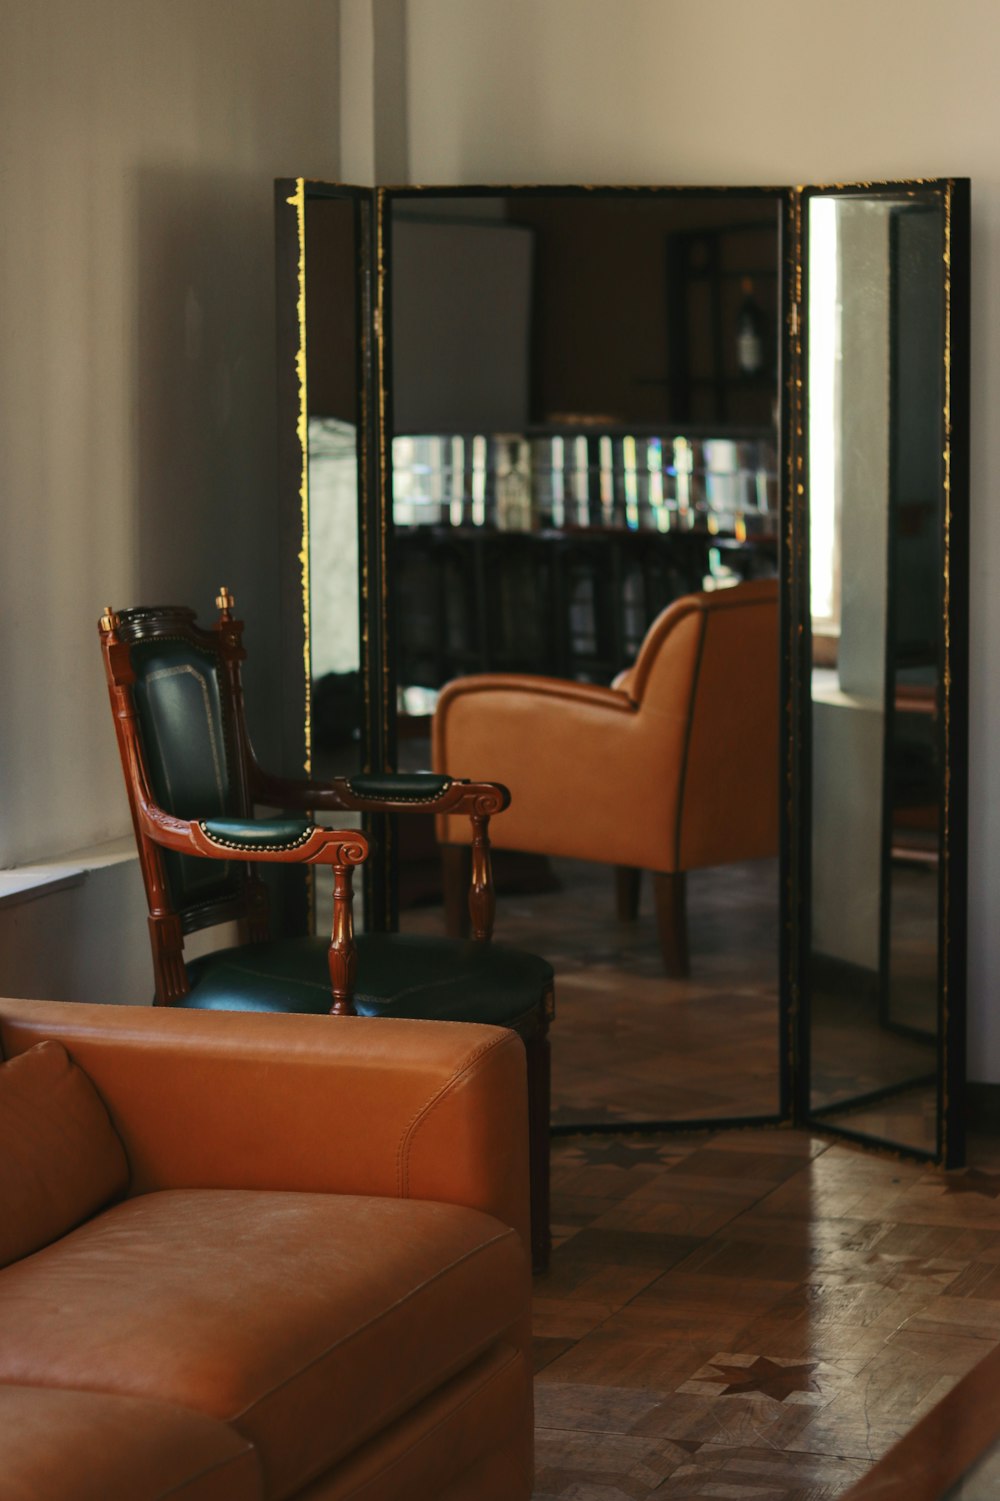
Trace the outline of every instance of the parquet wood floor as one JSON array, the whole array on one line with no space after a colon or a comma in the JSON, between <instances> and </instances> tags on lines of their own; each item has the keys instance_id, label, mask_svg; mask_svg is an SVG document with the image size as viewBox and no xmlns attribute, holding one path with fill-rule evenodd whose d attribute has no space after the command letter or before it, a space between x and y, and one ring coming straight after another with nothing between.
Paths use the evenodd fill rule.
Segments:
<instances>
[{"instance_id":1,"label":"parquet wood floor","mask_svg":"<svg viewBox=\"0 0 1000 1501\"><path fill-rule=\"evenodd\" d=\"M977 1168L954 1175L787 1130L757 1129L667 1137L561 1138L553 1148L555 1251L550 1271L535 1281L537 1468L535 1501L693 1501L698 1498L751 1498L755 1501L826 1501L841 1494L1000 1340L1000 1146L981 1143Z\"/></svg>"},{"instance_id":2,"label":"parquet wood floor","mask_svg":"<svg viewBox=\"0 0 1000 1501\"><path fill-rule=\"evenodd\" d=\"M976 1168L956 1176L787 1128L649 1136L566 1136L552 1143L554 1260L535 1284L537 1467L535 1501L751 1501L824 1501L840 1495L1000 1340L1000 1145L981 1144ZM556 863L562 890L500 900L497 937L549 956L557 971L557 1017L553 1029L553 1115L561 1123L777 1113L777 881L773 862L697 874L689 886L693 971L686 983L664 980L646 891L638 925L617 923L609 870ZM820 1018L818 1049L829 1094L880 1082L882 1062L855 1016L852 1031ZM912 1091L849 1121L918 1142L927 1130L929 1092ZM440 931L440 914L422 908L403 915L409 931Z\"/></svg>"}]
</instances>

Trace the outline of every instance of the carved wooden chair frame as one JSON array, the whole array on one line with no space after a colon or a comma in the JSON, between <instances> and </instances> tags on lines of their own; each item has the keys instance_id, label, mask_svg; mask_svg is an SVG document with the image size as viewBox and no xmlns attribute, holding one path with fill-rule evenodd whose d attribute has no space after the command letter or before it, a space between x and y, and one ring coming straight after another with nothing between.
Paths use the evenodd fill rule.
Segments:
<instances>
[{"instance_id":1,"label":"carved wooden chair frame","mask_svg":"<svg viewBox=\"0 0 1000 1501\"><path fill-rule=\"evenodd\" d=\"M162 639L168 618L171 635L218 658L220 666L220 689L235 753L232 773L242 818L251 819L256 804L314 814L318 812L414 812L468 814L472 824L472 869L468 908L474 939L486 942L492 935L496 904L490 857L489 820L509 804L509 792L501 785L427 774L404 777L400 793L386 795L392 775L339 777L323 783L274 777L258 765L246 726L241 673L244 623L234 618L235 599L225 587L215 601L220 614L212 629L199 628L193 611L177 606L116 612L108 605L99 622L103 659L147 897L155 979L155 1004L170 1005L190 993L183 955L184 934L234 917L240 921L244 939L253 942L268 937L267 892L254 868L257 863L328 865L334 870L333 917L329 956L333 1015L352 1014L357 957L353 921L353 871L369 854L369 841L360 830L310 826L292 841L255 847L210 830L204 819L185 820L161 808L154 797L139 728L130 648L139 641ZM230 862L246 862L239 896L207 902L183 915L174 910L161 851Z\"/></svg>"}]
</instances>

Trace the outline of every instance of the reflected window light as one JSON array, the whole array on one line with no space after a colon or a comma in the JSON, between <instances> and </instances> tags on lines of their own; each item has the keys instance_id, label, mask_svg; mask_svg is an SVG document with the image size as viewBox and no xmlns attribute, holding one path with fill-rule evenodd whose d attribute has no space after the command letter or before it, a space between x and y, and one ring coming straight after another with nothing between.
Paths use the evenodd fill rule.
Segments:
<instances>
[{"instance_id":1,"label":"reflected window light","mask_svg":"<svg viewBox=\"0 0 1000 1501\"><path fill-rule=\"evenodd\" d=\"M561 528L565 522L565 492L564 483L565 449L564 439L560 436L553 436L551 443L551 522L554 527Z\"/></svg>"},{"instance_id":2,"label":"reflected window light","mask_svg":"<svg viewBox=\"0 0 1000 1501\"><path fill-rule=\"evenodd\" d=\"M435 505L440 509L444 500L444 482L445 440L441 438L433 438L429 441L427 458L430 482L428 494L430 504Z\"/></svg>"},{"instance_id":3,"label":"reflected window light","mask_svg":"<svg viewBox=\"0 0 1000 1501\"><path fill-rule=\"evenodd\" d=\"M487 441L485 436L475 435L472 441L472 520L474 525L483 526L485 522L486 505L487 453Z\"/></svg>"},{"instance_id":4,"label":"reflected window light","mask_svg":"<svg viewBox=\"0 0 1000 1501\"><path fill-rule=\"evenodd\" d=\"M465 447L464 439L458 435L451 439L450 523L454 526L461 526L463 519Z\"/></svg>"},{"instance_id":5,"label":"reflected window light","mask_svg":"<svg viewBox=\"0 0 1000 1501\"><path fill-rule=\"evenodd\" d=\"M677 505L680 512L688 512L691 500L691 475L693 467L693 456L689 441L683 437L677 437L674 441L674 462L677 484Z\"/></svg>"},{"instance_id":6,"label":"reflected window light","mask_svg":"<svg viewBox=\"0 0 1000 1501\"><path fill-rule=\"evenodd\" d=\"M316 680L332 673L340 674L359 671L361 659L358 592L357 505L358 483L357 435L355 427L338 419L311 416L308 421L308 542L310 634L309 640L311 677Z\"/></svg>"},{"instance_id":7,"label":"reflected window light","mask_svg":"<svg viewBox=\"0 0 1000 1501\"><path fill-rule=\"evenodd\" d=\"M637 530L639 526L639 505L637 463L636 453L637 449L635 436L624 436L623 441L623 463L626 525L631 530Z\"/></svg>"},{"instance_id":8,"label":"reflected window light","mask_svg":"<svg viewBox=\"0 0 1000 1501\"><path fill-rule=\"evenodd\" d=\"M589 525L589 471L587 441L586 436L577 436L573 441L574 453L573 489L577 509L577 523L582 526Z\"/></svg>"},{"instance_id":9,"label":"reflected window light","mask_svg":"<svg viewBox=\"0 0 1000 1501\"><path fill-rule=\"evenodd\" d=\"M601 436L599 440L599 494L601 503L606 519L610 520L613 507L613 448L611 436Z\"/></svg>"},{"instance_id":10,"label":"reflected window light","mask_svg":"<svg viewBox=\"0 0 1000 1501\"><path fill-rule=\"evenodd\" d=\"M830 199L814 199L810 206L809 229L810 240L809 339L809 499L811 611L814 623L836 629L839 625L838 577L839 573L838 482L839 319L840 305L837 203Z\"/></svg>"}]
</instances>

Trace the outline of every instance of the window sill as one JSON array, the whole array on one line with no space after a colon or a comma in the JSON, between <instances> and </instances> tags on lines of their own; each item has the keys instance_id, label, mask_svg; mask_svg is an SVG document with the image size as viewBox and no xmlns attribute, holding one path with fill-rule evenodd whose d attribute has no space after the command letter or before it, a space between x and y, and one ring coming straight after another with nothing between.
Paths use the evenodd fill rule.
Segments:
<instances>
[{"instance_id":1,"label":"window sill","mask_svg":"<svg viewBox=\"0 0 1000 1501\"><path fill-rule=\"evenodd\" d=\"M59 891L81 886L90 872L137 859L134 840L129 836L70 853L60 858L0 871L0 910L35 900Z\"/></svg>"}]
</instances>

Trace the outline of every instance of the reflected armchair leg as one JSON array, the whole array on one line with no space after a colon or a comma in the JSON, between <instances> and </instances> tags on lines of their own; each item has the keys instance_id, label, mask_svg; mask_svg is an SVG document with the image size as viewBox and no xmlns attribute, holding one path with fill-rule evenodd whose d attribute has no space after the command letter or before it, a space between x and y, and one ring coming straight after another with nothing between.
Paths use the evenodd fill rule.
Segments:
<instances>
[{"instance_id":1,"label":"reflected armchair leg","mask_svg":"<svg viewBox=\"0 0 1000 1501\"><path fill-rule=\"evenodd\" d=\"M618 922L634 922L638 919L641 891L641 869L619 866L615 868L616 892L616 909Z\"/></svg>"},{"instance_id":2,"label":"reflected armchair leg","mask_svg":"<svg viewBox=\"0 0 1000 1501\"><path fill-rule=\"evenodd\" d=\"M468 898L471 879L472 860L470 847L463 845L444 844L441 848L446 933L449 937L460 939L468 938L471 930L471 923Z\"/></svg>"},{"instance_id":3,"label":"reflected armchair leg","mask_svg":"<svg viewBox=\"0 0 1000 1501\"><path fill-rule=\"evenodd\" d=\"M655 872L652 876L659 938L665 971L672 978L685 978L690 974L686 908L686 876L684 872L665 873Z\"/></svg>"}]
</instances>

